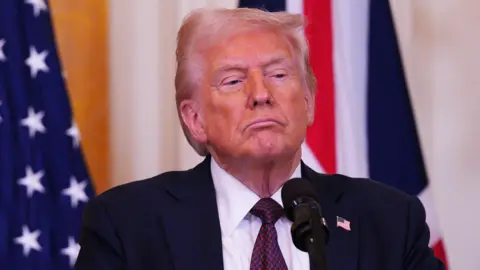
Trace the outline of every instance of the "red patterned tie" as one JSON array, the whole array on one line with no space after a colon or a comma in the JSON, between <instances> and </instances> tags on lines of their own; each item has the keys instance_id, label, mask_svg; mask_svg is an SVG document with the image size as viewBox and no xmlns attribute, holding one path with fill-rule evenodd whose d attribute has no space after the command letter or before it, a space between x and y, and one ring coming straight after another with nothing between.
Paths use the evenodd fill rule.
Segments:
<instances>
[{"instance_id":1,"label":"red patterned tie","mask_svg":"<svg viewBox=\"0 0 480 270\"><path fill-rule=\"evenodd\" d=\"M262 225L256 240L253 251L251 260L250 269L253 270L288 270L287 266L278 244L277 235L275 224L279 218L283 215L284 211L282 207L277 202L270 198L263 198L254 206L250 212L262 220Z\"/></svg>"}]
</instances>

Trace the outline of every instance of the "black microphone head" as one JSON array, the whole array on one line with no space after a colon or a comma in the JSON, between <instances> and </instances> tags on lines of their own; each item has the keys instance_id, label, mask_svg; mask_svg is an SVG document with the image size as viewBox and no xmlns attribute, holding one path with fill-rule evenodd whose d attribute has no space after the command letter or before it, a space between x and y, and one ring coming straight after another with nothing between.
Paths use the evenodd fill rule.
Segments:
<instances>
[{"instance_id":1,"label":"black microphone head","mask_svg":"<svg viewBox=\"0 0 480 270\"><path fill-rule=\"evenodd\" d=\"M314 245L322 245L327 243L329 233L325 221L322 216L321 209L317 195L313 186L310 181L300 178L295 178L286 182L283 187L281 195L283 204L287 218L293 222L291 229L292 239L295 246L302 251L310 252L309 249Z\"/></svg>"},{"instance_id":2,"label":"black microphone head","mask_svg":"<svg viewBox=\"0 0 480 270\"><path fill-rule=\"evenodd\" d=\"M285 183L282 189L281 195L283 204L287 218L293 222L294 222L293 210L299 202L314 201L318 203L317 195L313 186L309 180L302 178L293 178Z\"/></svg>"}]
</instances>

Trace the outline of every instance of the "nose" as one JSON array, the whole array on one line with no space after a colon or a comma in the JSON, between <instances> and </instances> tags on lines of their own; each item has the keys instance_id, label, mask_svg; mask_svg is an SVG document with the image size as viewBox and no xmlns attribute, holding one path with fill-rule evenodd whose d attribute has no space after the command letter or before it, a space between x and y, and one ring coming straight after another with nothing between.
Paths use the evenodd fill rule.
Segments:
<instances>
[{"instance_id":1,"label":"nose","mask_svg":"<svg viewBox=\"0 0 480 270\"><path fill-rule=\"evenodd\" d=\"M265 85L263 75L259 72L255 72L250 75L248 81L247 85L249 94L249 107L254 108L259 106L268 105L272 105L273 101L271 93L267 86Z\"/></svg>"}]
</instances>

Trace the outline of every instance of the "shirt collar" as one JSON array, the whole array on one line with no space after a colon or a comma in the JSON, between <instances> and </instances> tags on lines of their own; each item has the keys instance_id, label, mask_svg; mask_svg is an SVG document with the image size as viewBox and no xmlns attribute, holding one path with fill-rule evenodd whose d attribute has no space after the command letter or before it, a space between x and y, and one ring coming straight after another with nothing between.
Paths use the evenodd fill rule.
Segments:
<instances>
[{"instance_id":1,"label":"shirt collar","mask_svg":"<svg viewBox=\"0 0 480 270\"><path fill-rule=\"evenodd\" d=\"M230 236L243 219L248 215L251 209L260 199L260 197L220 167L213 157L211 159L211 172L216 192L217 208L218 206L220 224L222 232L222 236ZM281 196L282 186L278 191L273 194L272 198L283 207ZM301 177L301 162L299 164L290 178Z\"/></svg>"}]
</instances>

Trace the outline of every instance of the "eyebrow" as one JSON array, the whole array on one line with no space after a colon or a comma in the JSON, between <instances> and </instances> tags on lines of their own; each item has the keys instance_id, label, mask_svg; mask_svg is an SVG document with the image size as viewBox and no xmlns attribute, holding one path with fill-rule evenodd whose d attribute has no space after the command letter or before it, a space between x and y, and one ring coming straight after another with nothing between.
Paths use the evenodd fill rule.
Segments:
<instances>
[{"instance_id":1,"label":"eyebrow","mask_svg":"<svg viewBox=\"0 0 480 270\"><path fill-rule=\"evenodd\" d=\"M225 64L219 64L222 66L214 71L215 74L219 74L228 71L244 71L248 69L248 66L241 60L237 61L226 61ZM277 54L267 57L261 62L264 62L261 66L263 69L273 65L284 63L289 61L287 56L284 54Z\"/></svg>"},{"instance_id":2,"label":"eyebrow","mask_svg":"<svg viewBox=\"0 0 480 270\"><path fill-rule=\"evenodd\" d=\"M267 67L278 64L287 63L289 62L288 58L285 56L275 56L277 57L273 57L265 62L266 63L262 64L262 68L266 68Z\"/></svg>"}]
</instances>

